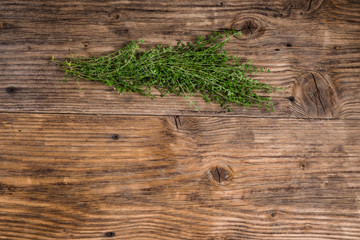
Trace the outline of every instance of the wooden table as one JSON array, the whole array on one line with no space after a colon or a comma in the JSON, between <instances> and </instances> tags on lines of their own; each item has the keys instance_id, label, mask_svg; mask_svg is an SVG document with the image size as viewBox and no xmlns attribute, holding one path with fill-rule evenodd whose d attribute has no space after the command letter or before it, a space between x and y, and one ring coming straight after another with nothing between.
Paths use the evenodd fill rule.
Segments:
<instances>
[{"instance_id":1,"label":"wooden table","mask_svg":"<svg viewBox=\"0 0 360 240\"><path fill-rule=\"evenodd\" d=\"M103 0L99 1L3 0L0 4L0 239L202 239L207 240L262 239L360 239L360 2L356 0L207 0L178 1L164 0ZM270 68L271 72L256 75L259 81L286 88L285 90L271 95L275 105L273 112L250 108L235 107L234 112L228 113L215 104L206 104L198 97L192 98L202 110L195 112L184 98L173 96L153 100L131 93L120 95L108 87L95 82L86 81L62 83L63 75L60 69L49 61L52 56L62 59L72 56L100 56L115 50L131 40L143 38L145 48L156 44L175 45L177 40L192 41L199 35L208 35L212 30L231 29L242 30L243 36L228 43L229 51L252 61L257 66Z\"/></svg>"}]
</instances>

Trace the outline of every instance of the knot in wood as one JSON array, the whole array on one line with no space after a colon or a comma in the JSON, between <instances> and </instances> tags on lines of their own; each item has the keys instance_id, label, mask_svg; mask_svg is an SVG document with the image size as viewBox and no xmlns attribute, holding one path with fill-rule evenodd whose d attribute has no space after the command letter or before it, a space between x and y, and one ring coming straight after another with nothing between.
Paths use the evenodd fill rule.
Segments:
<instances>
[{"instance_id":1,"label":"knot in wood","mask_svg":"<svg viewBox=\"0 0 360 240\"><path fill-rule=\"evenodd\" d=\"M117 9L114 10L108 14L110 22L119 22L124 21L127 17L127 16L124 12L120 11Z\"/></svg>"},{"instance_id":2,"label":"knot in wood","mask_svg":"<svg viewBox=\"0 0 360 240\"><path fill-rule=\"evenodd\" d=\"M119 139L119 135L117 134L113 134L112 137L113 140L118 140Z\"/></svg>"},{"instance_id":3,"label":"knot in wood","mask_svg":"<svg viewBox=\"0 0 360 240\"><path fill-rule=\"evenodd\" d=\"M293 88L292 95L294 97L294 101L291 101L291 104L296 117L305 118L339 118L338 95L338 91L335 85L328 79L323 75L319 73L311 72L307 72L300 75L296 80Z\"/></svg>"},{"instance_id":4,"label":"knot in wood","mask_svg":"<svg viewBox=\"0 0 360 240\"><path fill-rule=\"evenodd\" d=\"M230 28L242 32L242 36L236 38L243 39L247 39L260 37L263 33L265 29L263 25L261 25L260 21L254 18L239 18L235 19Z\"/></svg>"},{"instance_id":5,"label":"knot in wood","mask_svg":"<svg viewBox=\"0 0 360 240\"><path fill-rule=\"evenodd\" d=\"M221 166L216 166L210 169L210 171L211 177L214 182L219 184L230 181L232 177L231 171Z\"/></svg>"},{"instance_id":6,"label":"knot in wood","mask_svg":"<svg viewBox=\"0 0 360 240\"><path fill-rule=\"evenodd\" d=\"M296 14L305 15L312 14L316 12L323 6L326 1L324 0L292 0L286 3L284 10L288 11L288 15L292 14Z\"/></svg>"},{"instance_id":7,"label":"knot in wood","mask_svg":"<svg viewBox=\"0 0 360 240\"><path fill-rule=\"evenodd\" d=\"M11 94L16 92L17 90L17 88L13 86L9 86L11 87L8 87L4 90L8 93Z\"/></svg>"},{"instance_id":8,"label":"knot in wood","mask_svg":"<svg viewBox=\"0 0 360 240\"><path fill-rule=\"evenodd\" d=\"M305 227L304 225L303 230L310 230L312 228L310 224L305 224Z\"/></svg>"},{"instance_id":9,"label":"knot in wood","mask_svg":"<svg viewBox=\"0 0 360 240\"><path fill-rule=\"evenodd\" d=\"M103 235L105 235L105 237L114 237L116 235L115 232L107 232Z\"/></svg>"}]
</instances>

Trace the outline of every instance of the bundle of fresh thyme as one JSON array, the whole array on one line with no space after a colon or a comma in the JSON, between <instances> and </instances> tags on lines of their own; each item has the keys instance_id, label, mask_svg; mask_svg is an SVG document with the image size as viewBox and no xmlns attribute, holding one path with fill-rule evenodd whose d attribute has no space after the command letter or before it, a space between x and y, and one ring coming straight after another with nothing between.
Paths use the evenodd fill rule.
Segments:
<instances>
[{"instance_id":1,"label":"bundle of fresh thyme","mask_svg":"<svg viewBox=\"0 0 360 240\"><path fill-rule=\"evenodd\" d=\"M166 47L159 45L147 51L141 51L139 46L144 40L132 41L125 47L104 57L74 57L64 61L56 61L65 72L65 77L97 81L106 84L120 92L134 92L153 98L157 97L150 91L154 88L160 91L162 97L168 94L174 94L188 98L198 92L206 102L216 102L229 111L233 111L231 105L239 105L247 107L253 105L273 111L273 105L269 97L258 95L259 91L267 93L274 92L279 89L252 79L251 74L256 73L259 69L251 65L251 61L243 62L239 57L230 55L228 51L223 50L224 44L234 36L241 36L240 32L230 30L222 33L215 31L208 37L199 36L195 43L185 43L178 41L175 47L170 46ZM191 106L198 110L193 101L190 101Z\"/></svg>"}]
</instances>

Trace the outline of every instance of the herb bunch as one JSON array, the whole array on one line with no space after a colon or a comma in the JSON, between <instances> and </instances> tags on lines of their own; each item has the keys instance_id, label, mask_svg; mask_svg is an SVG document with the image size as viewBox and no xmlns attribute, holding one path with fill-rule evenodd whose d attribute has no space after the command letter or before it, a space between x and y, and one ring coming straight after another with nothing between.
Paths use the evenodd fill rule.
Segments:
<instances>
[{"instance_id":1,"label":"herb bunch","mask_svg":"<svg viewBox=\"0 0 360 240\"><path fill-rule=\"evenodd\" d=\"M228 111L232 111L232 105L238 105L247 107L253 105L273 111L273 104L268 97L257 94L261 92L269 93L277 91L278 88L259 82L250 76L259 70L251 65L251 61L242 61L240 57L230 55L223 47L232 37L242 35L233 29L222 33L215 31L208 37L199 36L194 43L178 41L176 46L166 46L159 45L146 51L140 51L140 44L144 42L142 39L130 42L123 48L106 56L85 58L86 57L74 57L64 61L54 61L61 66L65 73L65 77L95 81L99 81L111 87L120 92L132 92L151 97L152 99L157 97L152 92L152 88L157 89L162 97L168 94L175 94L189 99L191 106L198 110L197 106L188 98L198 92L206 102L213 102L219 104ZM261 68L260 71L269 71Z\"/></svg>"}]
</instances>

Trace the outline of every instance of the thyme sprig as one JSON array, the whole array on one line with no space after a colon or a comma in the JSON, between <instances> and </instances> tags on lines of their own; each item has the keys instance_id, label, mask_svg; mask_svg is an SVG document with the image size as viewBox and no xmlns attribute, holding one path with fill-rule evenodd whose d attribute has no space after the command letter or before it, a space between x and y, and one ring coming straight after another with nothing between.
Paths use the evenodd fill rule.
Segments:
<instances>
[{"instance_id":1,"label":"thyme sprig","mask_svg":"<svg viewBox=\"0 0 360 240\"><path fill-rule=\"evenodd\" d=\"M213 102L219 104L228 111L232 111L232 105L238 105L248 107L253 105L273 111L273 104L268 96L259 94L259 92L269 93L277 91L278 88L257 81L251 76L259 71L269 71L262 68L257 68L251 64L251 61L242 61L240 57L230 55L228 51L223 49L226 43L234 36L241 36L241 32L230 30L222 32L215 31L208 37L199 36L194 43L178 41L176 46L166 46L158 45L146 51L140 51L140 46L145 40L132 41L123 48L106 56L96 57L73 57L63 61L52 60L61 66L65 73L65 77L95 81L99 81L111 87L120 92L132 92L147 96L153 99L157 97L152 92L153 88L157 89L162 97L169 94L175 94L189 99L191 106L199 110L193 101L188 98L198 92L206 102Z\"/></svg>"}]
</instances>

